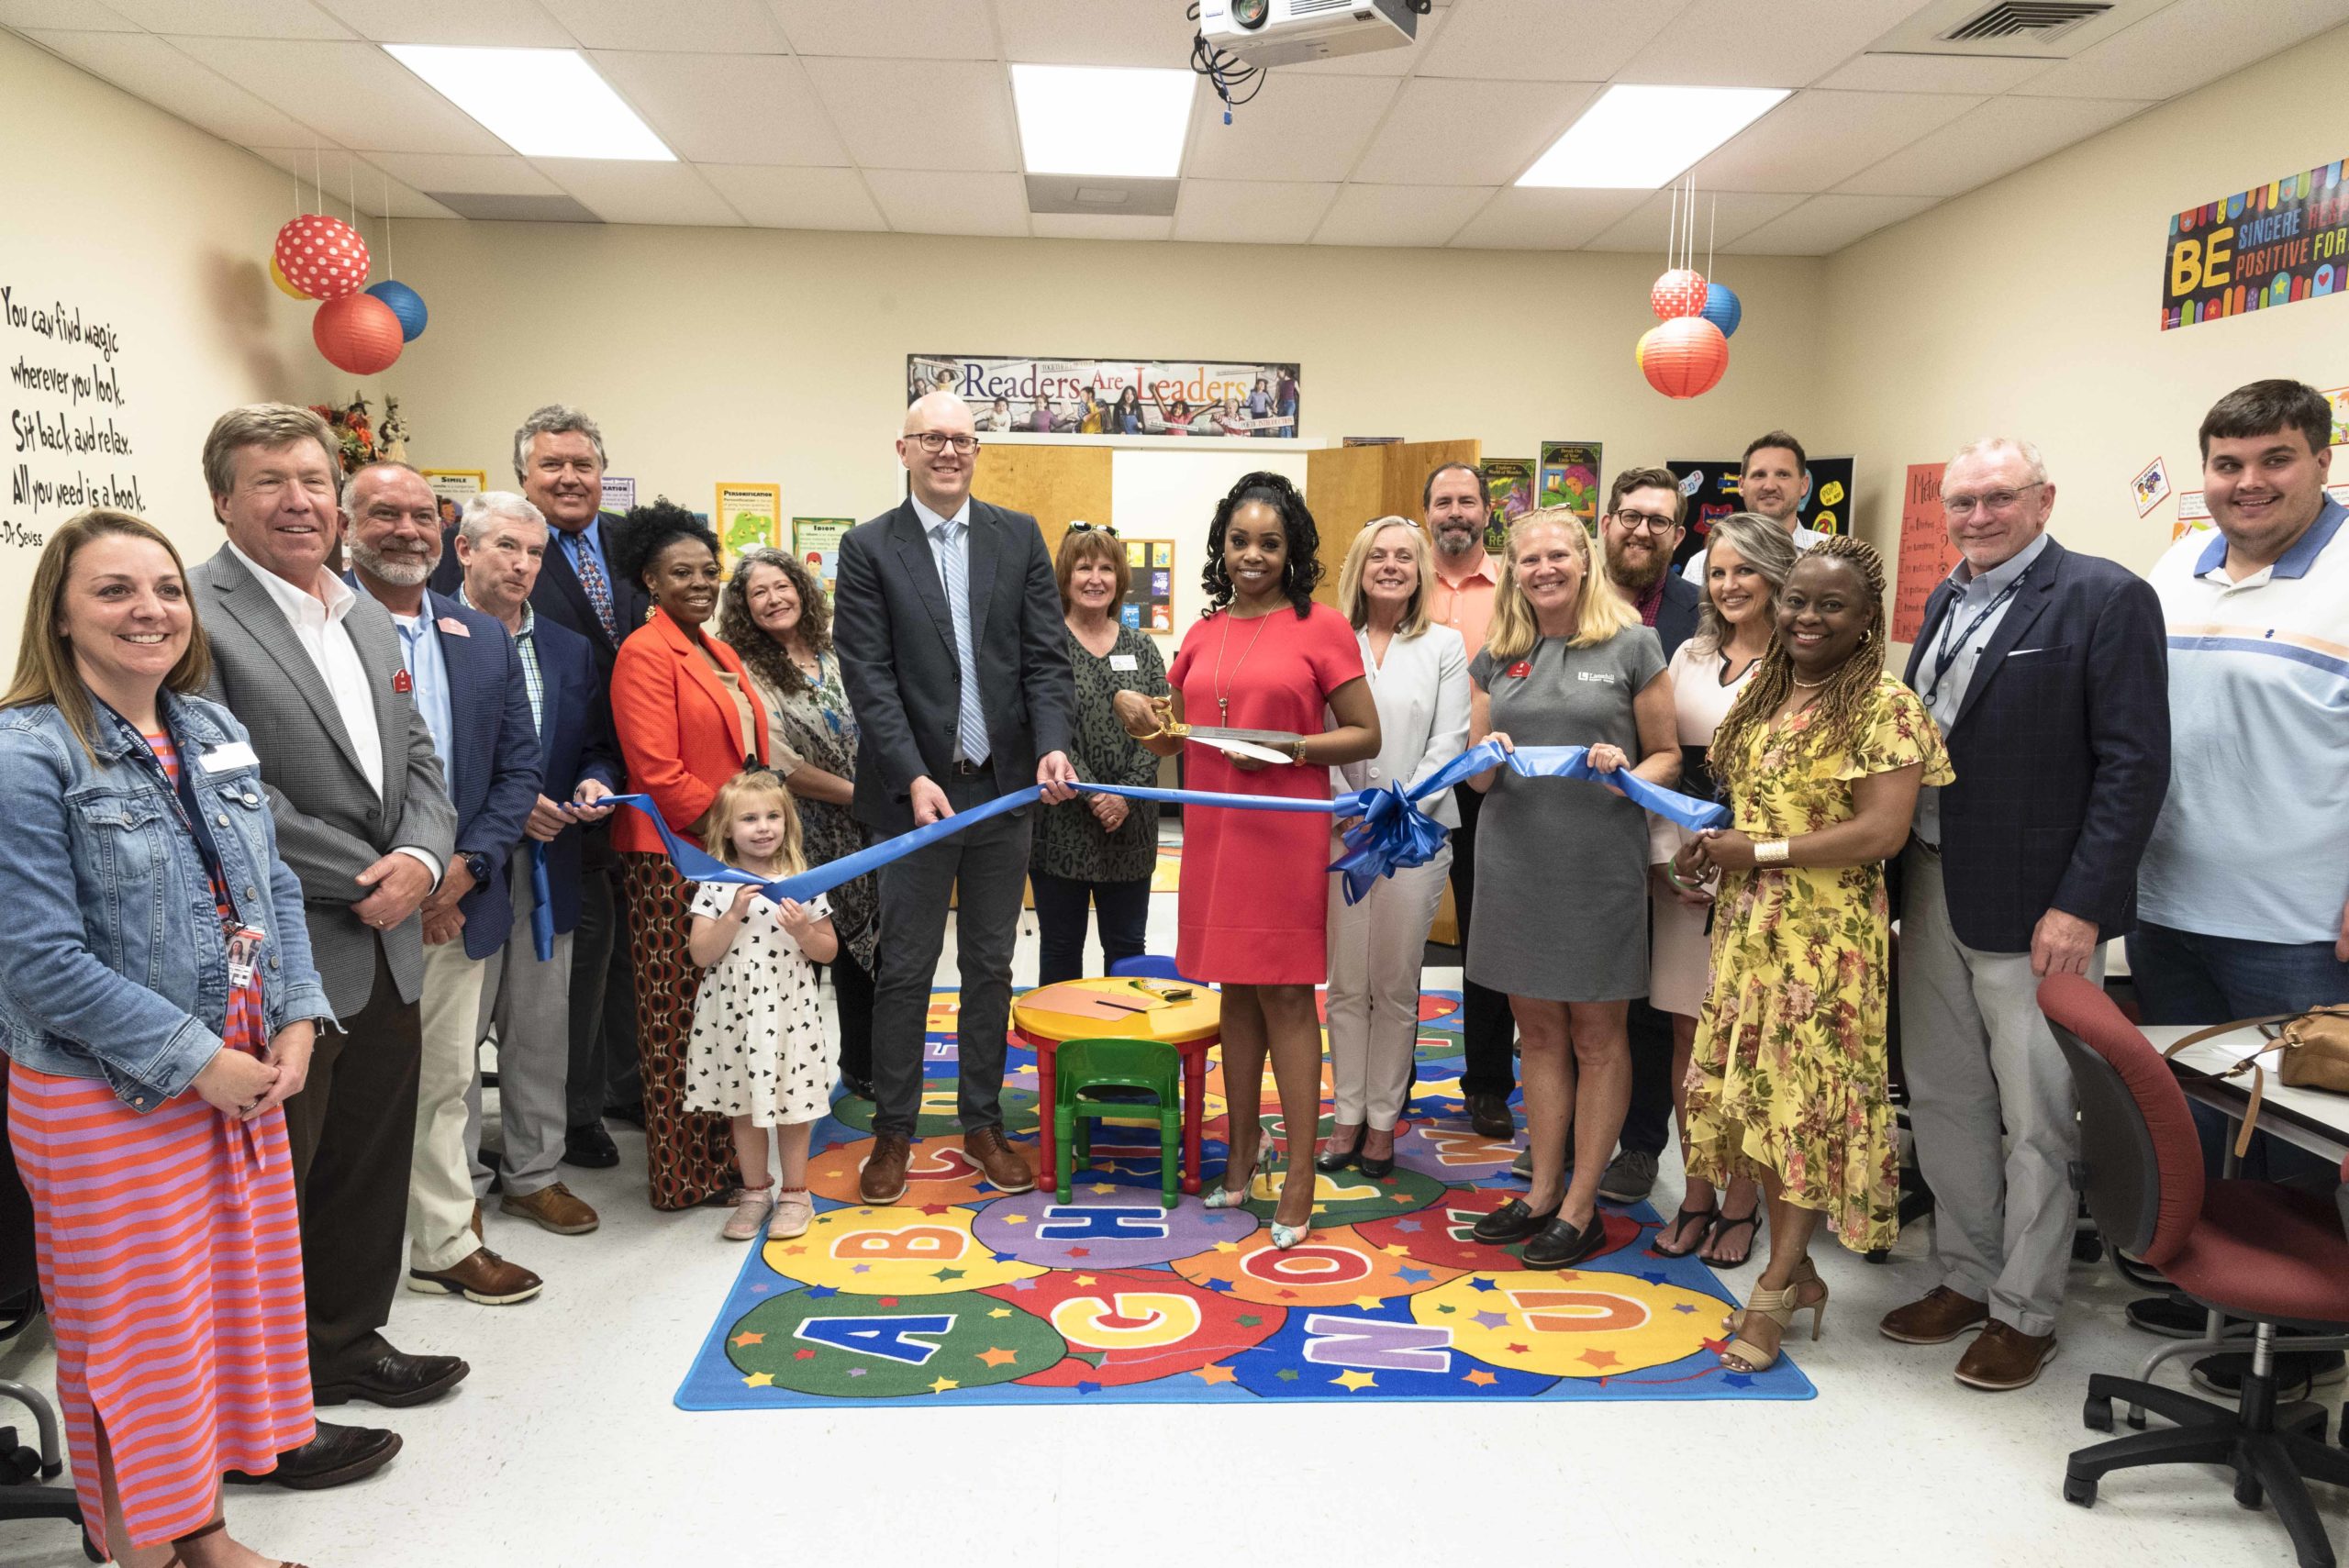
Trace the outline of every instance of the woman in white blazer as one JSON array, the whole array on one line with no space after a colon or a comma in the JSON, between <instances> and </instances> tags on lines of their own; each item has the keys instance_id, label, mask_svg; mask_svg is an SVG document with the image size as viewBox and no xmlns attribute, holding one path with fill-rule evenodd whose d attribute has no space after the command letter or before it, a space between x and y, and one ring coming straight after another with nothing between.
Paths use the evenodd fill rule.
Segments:
<instances>
[{"instance_id":1,"label":"woman in white blazer","mask_svg":"<svg viewBox=\"0 0 2349 1568\"><path fill-rule=\"evenodd\" d=\"M1328 948L1327 1026L1334 1087L1334 1127L1316 1162L1326 1173L1355 1164L1375 1179L1392 1170L1394 1129L1406 1102L1417 1043L1421 953L1448 875L1452 851L1448 841L1430 862L1379 880L1360 904L1346 904L1341 878L1331 877ZM1334 792L1397 784L1407 790L1464 752L1470 728L1470 684L1464 642L1457 631L1428 619L1433 575L1427 540L1416 524L1389 516L1364 527L1348 551L1338 584L1338 606L1354 628L1380 718L1381 750L1374 759L1332 768ZM1444 789L1421 807L1448 828L1460 824L1452 792Z\"/></svg>"}]
</instances>

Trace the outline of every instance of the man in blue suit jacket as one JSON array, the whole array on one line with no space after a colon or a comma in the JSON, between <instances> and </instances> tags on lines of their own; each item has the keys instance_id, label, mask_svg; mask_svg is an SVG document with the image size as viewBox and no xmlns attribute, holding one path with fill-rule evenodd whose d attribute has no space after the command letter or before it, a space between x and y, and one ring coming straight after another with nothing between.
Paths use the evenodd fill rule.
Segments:
<instances>
[{"instance_id":1,"label":"man in blue suit jacket","mask_svg":"<svg viewBox=\"0 0 2349 1568\"><path fill-rule=\"evenodd\" d=\"M580 923L583 824L603 820L611 808L572 806L613 793L622 773L594 653L587 640L536 611L531 602L551 533L539 509L517 493L495 492L470 498L454 551L462 569L460 602L498 620L512 637L523 668L542 753L544 781L509 873L514 913L505 947L488 960L476 1040L495 1022L498 1033L503 1212L523 1217L559 1235L595 1230L600 1219L556 1174L566 1147L573 932ZM472 1095L464 1148L480 1148L478 1095ZM493 1173L477 1160L473 1172L475 1195L486 1199Z\"/></svg>"},{"instance_id":2,"label":"man in blue suit jacket","mask_svg":"<svg viewBox=\"0 0 2349 1568\"><path fill-rule=\"evenodd\" d=\"M1969 444L1946 465L1942 497L1950 540L1964 558L1932 595L1905 675L1945 733L1956 782L1922 791L1902 871L1900 980L1903 1065L1920 1165L1935 1195L1932 1291L1882 1320L1887 1338L1935 1344L1983 1326L1955 1367L1960 1382L1993 1392L2029 1385L2053 1352L2076 1207L2069 1169L2078 1156L2071 1074L2034 1000L2040 978L2062 972L2102 977L2101 944L2134 925L2137 868L2158 817L2170 773L2165 637L2160 603L2149 584L2111 562L2071 552L2043 531L2056 495L2036 448L1998 439Z\"/></svg>"},{"instance_id":3,"label":"man in blue suit jacket","mask_svg":"<svg viewBox=\"0 0 2349 1568\"><path fill-rule=\"evenodd\" d=\"M425 969L422 1005L423 1048L408 1202L409 1288L495 1305L528 1299L542 1287L537 1275L490 1252L473 1229L475 1207L464 1129L485 959L504 945L513 919L506 868L539 796L541 758L522 668L512 639L498 622L426 589L441 550L437 503L422 475L404 464L383 462L362 469L346 483L343 499L353 587L384 606L399 633L406 680L435 743L457 817L454 855L423 906Z\"/></svg>"}]
</instances>

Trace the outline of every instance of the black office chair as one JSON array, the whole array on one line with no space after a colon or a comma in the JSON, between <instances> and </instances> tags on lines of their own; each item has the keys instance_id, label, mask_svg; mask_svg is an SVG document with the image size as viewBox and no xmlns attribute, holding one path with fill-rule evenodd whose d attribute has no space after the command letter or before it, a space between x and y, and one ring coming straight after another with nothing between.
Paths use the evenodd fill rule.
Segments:
<instances>
[{"instance_id":1,"label":"black office chair","mask_svg":"<svg viewBox=\"0 0 2349 1568\"><path fill-rule=\"evenodd\" d=\"M14 1427L0 1427L0 1520L49 1518L72 1522L78 1529L82 1514L72 1489L39 1484L56 1479L64 1470L54 1410L40 1392L13 1380L0 1379L0 1396L26 1406L35 1419L39 1450L19 1446ZM32 1210L4 1136L0 1138L0 1316L11 1317L19 1331L39 1310ZM0 1063L0 1128L6 1125L8 1073ZM103 1561L84 1537L83 1549L93 1562Z\"/></svg>"}]
</instances>

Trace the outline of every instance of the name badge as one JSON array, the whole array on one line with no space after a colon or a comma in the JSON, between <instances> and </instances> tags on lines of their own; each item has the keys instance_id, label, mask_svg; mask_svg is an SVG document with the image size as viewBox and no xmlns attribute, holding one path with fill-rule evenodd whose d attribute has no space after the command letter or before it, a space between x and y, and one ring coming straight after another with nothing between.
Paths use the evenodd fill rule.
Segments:
<instances>
[{"instance_id":1,"label":"name badge","mask_svg":"<svg viewBox=\"0 0 2349 1568\"><path fill-rule=\"evenodd\" d=\"M1123 672L1133 672L1138 670L1138 658L1133 654L1114 653L1109 656L1108 664L1113 671Z\"/></svg>"},{"instance_id":2,"label":"name badge","mask_svg":"<svg viewBox=\"0 0 2349 1568\"><path fill-rule=\"evenodd\" d=\"M265 940L265 931L240 923L227 933L228 969L231 989L242 989L252 984L256 971L256 965Z\"/></svg>"},{"instance_id":3,"label":"name badge","mask_svg":"<svg viewBox=\"0 0 2349 1568\"><path fill-rule=\"evenodd\" d=\"M1531 671L1530 661L1520 661L1508 667L1504 673L1508 677L1523 679L1530 677Z\"/></svg>"},{"instance_id":4,"label":"name badge","mask_svg":"<svg viewBox=\"0 0 2349 1568\"><path fill-rule=\"evenodd\" d=\"M257 755L250 743L243 741L230 741L220 744L200 753L200 765L206 773L221 773L239 769L258 766Z\"/></svg>"}]
</instances>

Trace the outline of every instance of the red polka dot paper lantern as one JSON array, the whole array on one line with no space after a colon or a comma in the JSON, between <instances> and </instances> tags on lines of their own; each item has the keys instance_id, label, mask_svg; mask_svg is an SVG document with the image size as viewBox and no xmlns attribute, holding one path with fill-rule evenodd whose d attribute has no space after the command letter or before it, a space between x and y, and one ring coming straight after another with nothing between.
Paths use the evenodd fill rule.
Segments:
<instances>
[{"instance_id":1,"label":"red polka dot paper lantern","mask_svg":"<svg viewBox=\"0 0 2349 1568\"><path fill-rule=\"evenodd\" d=\"M1637 349L1638 364L1651 385L1670 398L1684 399L1700 395L1716 385L1726 371L1729 356L1727 340L1718 327L1701 317L1685 317L1667 321L1641 337Z\"/></svg>"},{"instance_id":2,"label":"red polka dot paper lantern","mask_svg":"<svg viewBox=\"0 0 2349 1568\"><path fill-rule=\"evenodd\" d=\"M369 250L362 238L348 223L324 215L312 213L292 220L279 230L272 256L288 281L303 294L315 299L335 299L360 291L365 284L370 264Z\"/></svg>"},{"instance_id":3,"label":"red polka dot paper lantern","mask_svg":"<svg viewBox=\"0 0 2349 1568\"><path fill-rule=\"evenodd\" d=\"M1690 269L1674 268L1662 274L1652 288L1651 302L1654 314L1662 320L1669 321L1700 315L1706 306L1709 284L1701 274Z\"/></svg>"},{"instance_id":4,"label":"red polka dot paper lantern","mask_svg":"<svg viewBox=\"0 0 2349 1568\"><path fill-rule=\"evenodd\" d=\"M346 295L322 304L314 319L313 339L323 356L340 370L355 375L373 375L388 368L398 359L404 346L402 323L392 308L376 297L362 293Z\"/></svg>"}]
</instances>

